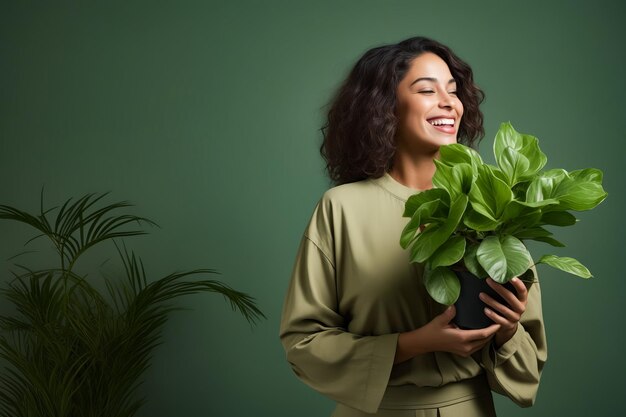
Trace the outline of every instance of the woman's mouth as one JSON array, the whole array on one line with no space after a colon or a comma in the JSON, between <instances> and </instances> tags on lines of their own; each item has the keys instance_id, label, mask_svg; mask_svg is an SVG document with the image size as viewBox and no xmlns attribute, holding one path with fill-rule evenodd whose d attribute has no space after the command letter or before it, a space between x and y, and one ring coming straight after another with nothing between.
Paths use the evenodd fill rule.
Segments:
<instances>
[{"instance_id":1,"label":"woman's mouth","mask_svg":"<svg viewBox=\"0 0 626 417\"><path fill-rule=\"evenodd\" d=\"M455 120L451 118L437 117L439 118L427 119L428 123L435 129L443 133L452 134L456 133Z\"/></svg>"}]
</instances>

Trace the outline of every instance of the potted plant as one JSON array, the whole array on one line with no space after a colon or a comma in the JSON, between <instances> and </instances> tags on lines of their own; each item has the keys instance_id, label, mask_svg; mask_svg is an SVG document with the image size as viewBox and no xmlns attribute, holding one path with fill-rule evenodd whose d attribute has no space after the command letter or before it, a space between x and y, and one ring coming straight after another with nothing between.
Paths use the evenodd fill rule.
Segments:
<instances>
[{"instance_id":1,"label":"potted plant","mask_svg":"<svg viewBox=\"0 0 626 417\"><path fill-rule=\"evenodd\" d=\"M440 147L440 158L435 160L436 171L433 177L434 188L413 195L407 200L403 216L411 218L402 232L400 242L404 249L410 248L411 262L425 263L424 285L432 298L442 304L451 305L457 302L461 289L460 278L471 277L470 285L484 283L485 291L496 295L483 281L488 276L498 283L504 284L517 275L529 285L535 278L532 269L536 264L545 264L586 279L592 276L588 269L574 258L545 255L534 262L523 241L533 240L559 247L563 246L545 226L572 226L578 221L571 212L589 210L601 203L607 195L602 186L602 171L591 168L568 172L563 169L542 170L547 161L546 155L540 150L536 136L518 133L509 122L502 123L496 135L493 148L497 166L486 164L475 150L460 144L453 144ZM483 327L490 324L490 319L480 326L464 325L462 314L457 308L457 323L462 327ZM482 316L483 303L476 298L473 302Z\"/></svg>"},{"instance_id":2,"label":"potted plant","mask_svg":"<svg viewBox=\"0 0 626 417\"><path fill-rule=\"evenodd\" d=\"M15 312L0 316L0 357L6 364L0 376L0 417L49 416L130 417L136 414L144 400L136 396L142 375L149 366L153 349L161 343L162 330L170 312L177 309L170 303L179 296L204 292L221 293L251 324L263 316L251 297L213 279L189 280L192 275L216 274L212 269L198 269L170 274L155 280L149 280L141 260L122 245L115 245L121 259L120 276L104 280L107 286L99 285L79 269L77 261L101 243L146 233L139 226L153 223L148 219L119 211L131 206L125 202L101 205L103 195L86 195L73 202L68 199L52 217L53 209L45 209L42 196L41 211L35 215L7 205L0 205L0 218L26 224L36 229L37 234L32 240L43 236L51 242L58 258L58 264L50 268L33 270L23 266L2 291L3 298L12 304Z\"/></svg>"}]
</instances>

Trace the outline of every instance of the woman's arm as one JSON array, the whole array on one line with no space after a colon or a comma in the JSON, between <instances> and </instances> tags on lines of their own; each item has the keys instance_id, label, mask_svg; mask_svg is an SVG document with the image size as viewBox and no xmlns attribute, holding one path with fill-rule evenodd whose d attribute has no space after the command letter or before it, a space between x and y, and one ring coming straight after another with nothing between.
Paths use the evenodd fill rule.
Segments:
<instances>
[{"instance_id":1,"label":"woman's arm","mask_svg":"<svg viewBox=\"0 0 626 417\"><path fill-rule=\"evenodd\" d=\"M547 347L542 312L540 287L539 283L534 283L524 296L525 288L519 279L514 285L517 290L518 303L510 298L515 296L503 287L494 283L489 284L511 302L511 308L506 311L508 307L500 308L492 299L484 298L491 309L501 311L505 317L491 316L501 324L501 333L494 338L494 343L488 345L482 350L481 359L482 364L486 371L490 387L495 391L509 397L520 406L525 407L531 406L535 401L542 371L547 358Z\"/></svg>"},{"instance_id":2,"label":"woman's arm","mask_svg":"<svg viewBox=\"0 0 626 417\"><path fill-rule=\"evenodd\" d=\"M335 268L330 256L320 249L318 244L306 236L302 240L286 296L281 319L280 336L288 361L297 377L317 391L337 401L356 409L371 413L376 412L387 386L393 365L398 337L398 333L375 336L361 336L347 331L345 320L339 313L335 276Z\"/></svg>"}]
</instances>

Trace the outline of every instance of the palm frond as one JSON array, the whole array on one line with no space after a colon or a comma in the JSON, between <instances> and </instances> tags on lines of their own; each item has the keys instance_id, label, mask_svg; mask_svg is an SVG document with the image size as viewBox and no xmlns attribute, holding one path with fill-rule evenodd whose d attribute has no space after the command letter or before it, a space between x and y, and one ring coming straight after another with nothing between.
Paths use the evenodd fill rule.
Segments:
<instances>
[{"instance_id":1,"label":"palm frond","mask_svg":"<svg viewBox=\"0 0 626 417\"><path fill-rule=\"evenodd\" d=\"M195 279L197 275L218 274L214 269L200 269L174 273L150 282L142 260L115 239L145 234L140 225L157 225L147 218L118 212L133 205L125 201L104 205L105 194L86 194L76 200L69 199L60 206L46 209L42 188L39 214L35 215L6 205L0 206L0 219L11 220L29 225L37 230L37 235L27 242L45 236L52 241L60 259L60 267L36 270L17 264L18 272L13 272L13 278L0 293L14 308L15 314L0 316L0 358L9 363L0 374L0 417L35 417L44 416L67 417L133 417L145 401L137 395L142 376L150 365L154 349L162 343L162 332L170 313L179 309L173 302L177 297L205 292L220 293L251 325L264 316L251 297L217 280ZM80 275L72 270L78 258L92 247L107 240L113 241L122 262L124 277L104 280L108 293L104 295L89 282L86 275Z\"/></svg>"},{"instance_id":2,"label":"palm frond","mask_svg":"<svg viewBox=\"0 0 626 417\"><path fill-rule=\"evenodd\" d=\"M139 227L127 228L132 222L139 226L146 224L153 226L158 226L155 222L145 217L128 214L117 214L117 210L132 207L131 203L124 201L112 203L98 208L94 206L109 194L87 194L74 201L70 198L63 203L52 222L48 219L48 215L56 209L45 209L43 201L43 190L42 192L40 214L34 215L22 210L6 205L0 205L0 219L12 220L29 225L41 232L26 242L28 243L42 236L48 237L53 243L62 261L63 266L68 264L68 270L86 250L102 242L115 238L136 236L148 233Z\"/></svg>"}]
</instances>

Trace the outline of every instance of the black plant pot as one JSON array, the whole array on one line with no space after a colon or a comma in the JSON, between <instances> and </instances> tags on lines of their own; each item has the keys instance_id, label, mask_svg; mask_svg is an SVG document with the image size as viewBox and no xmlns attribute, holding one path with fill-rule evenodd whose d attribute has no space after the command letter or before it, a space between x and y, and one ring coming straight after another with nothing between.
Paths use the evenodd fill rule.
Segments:
<instances>
[{"instance_id":1,"label":"black plant pot","mask_svg":"<svg viewBox=\"0 0 626 417\"><path fill-rule=\"evenodd\" d=\"M495 323L485 315L484 309L487 305L480 300L479 295L482 291L487 294L502 304L507 305L503 298L497 293L487 284L486 279L481 279L477 277L469 271L454 271L460 281L460 295L455 305L456 311L456 315L453 321L459 328L466 329L479 329L487 327ZM510 282L503 285L516 295L516 290Z\"/></svg>"}]
</instances>

